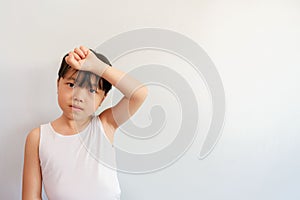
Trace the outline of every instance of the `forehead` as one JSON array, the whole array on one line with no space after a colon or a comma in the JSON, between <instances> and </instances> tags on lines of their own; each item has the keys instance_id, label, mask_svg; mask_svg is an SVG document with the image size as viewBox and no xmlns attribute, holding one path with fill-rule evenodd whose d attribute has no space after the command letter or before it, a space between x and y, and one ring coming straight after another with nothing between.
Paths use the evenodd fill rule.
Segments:
<instances>
[{"instance_id":1,"label":"forehead","mask_svg":"<svg viewBox=\"0 0 300 200\"><path fill-rule=\"evenodd\" d=\"M67 81L72 81L78 83L80 85L86 85L98 87L99 85L99 79L101 79L94 74L86 71L81 71L69 70L65 75L64 79Z\"/></svg>"}]
</instances>

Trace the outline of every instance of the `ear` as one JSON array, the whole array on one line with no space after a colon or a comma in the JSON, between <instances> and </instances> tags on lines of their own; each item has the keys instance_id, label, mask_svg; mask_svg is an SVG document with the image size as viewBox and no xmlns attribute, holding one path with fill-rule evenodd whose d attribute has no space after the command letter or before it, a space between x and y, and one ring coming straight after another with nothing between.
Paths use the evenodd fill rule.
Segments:
<instances>
[{"instance_id":1,"label":"ear","mask_svg":"<svg viewBox=\"0 0 300 200\"><path fill-rule=\"evenodd\" d=\"M59 82L59 77L57 80L57 92L58 94Z\"/></svg>"}]
</instances>

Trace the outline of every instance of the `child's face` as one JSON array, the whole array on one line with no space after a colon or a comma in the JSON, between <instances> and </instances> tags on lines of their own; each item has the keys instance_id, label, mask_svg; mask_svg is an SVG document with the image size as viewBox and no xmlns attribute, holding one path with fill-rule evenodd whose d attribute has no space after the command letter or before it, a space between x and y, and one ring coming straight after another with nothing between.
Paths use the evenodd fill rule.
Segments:
<instances>
[{"instance_id":1,"label":"child's face","mask_svg":"<svg viewBox=\"0 0 300 200\"><path fill-rule=\"evenodd\" d=\"M58 101L59 105L63 112L68 118L76 120L84 120L95 112L101 104L105 97L104 91L97 87L98 83L96 81L96 77L91 75L91 84L95 86L89 86L89 84L84 84L81 86L78 85L78 83L83 76L77 77L78 72L74 74L74 71L70 70L66 74L64 79L62 76L58 82Z\"/></svg>"}]
</instances>

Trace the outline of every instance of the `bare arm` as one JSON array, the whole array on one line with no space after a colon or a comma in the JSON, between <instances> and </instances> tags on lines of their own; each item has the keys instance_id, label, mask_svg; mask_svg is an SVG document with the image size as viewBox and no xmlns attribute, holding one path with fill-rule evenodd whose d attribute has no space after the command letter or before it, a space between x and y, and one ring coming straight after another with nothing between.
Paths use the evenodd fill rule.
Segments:
<instances>
[{"instance_id":1,"label":"bare arm","mask_svg":"<svg viewBox=\"0 0 300 200\"><path fill-rule=\"evenodd\" d=\"M66 57L66 62L76 69L89 71L102 77L105 79L122 92L124 96L116 105L102 112L99 117L106 123L108 123L114 129L118 128L122 124L128 120L138 109L142 104L146 98L148 93L147 87L132 77L125 73L113 67L109 66L97 58L90 50L85 47L81 46L80 48L75 48L74 51L69 53L69 56Z\"/></svg>"},{"instance_id":2,"label":"bare arm","mask_svg":"<svg viewBox=\"0 0 300 200\"><path fill-rule=\"evenodd\" d=\"M22 191L22 200L41 200L42 180L38 150L39 142L39 128L36 128L31 131L27 136L25 145L24 160L23 170Z\"/></svg>"},{"instance_id":3,"label":"bare arm","mask_svg":"<svg viewBox=\"0 0 300 200\"><path fill-rule=\"evenodd\" d=\"M101 114L105 120L115 128L115 129L128 120L139 108L147 97L148 91L147 87L142 84L132 77L125 73L113 67L108 67L102 75L102 77L108 81L120 91L123 93L124 97L114 106L105 110Z\"/></svg>"}]
</instances>

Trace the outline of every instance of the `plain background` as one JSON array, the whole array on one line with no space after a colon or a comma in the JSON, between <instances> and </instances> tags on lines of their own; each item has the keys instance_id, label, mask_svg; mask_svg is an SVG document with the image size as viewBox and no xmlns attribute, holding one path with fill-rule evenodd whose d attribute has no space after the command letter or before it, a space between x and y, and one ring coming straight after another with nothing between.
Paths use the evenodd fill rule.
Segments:
<instances>
[{"instance_id":1,"label":"plain background","mask_svg":"<svg viewBox=\"0 0 300 200\"><path fill-rule=\"evenodd\" d=\"M185 1L156 0L148 1L81 1L77 0L59 1L19 1L1 1L0 11L1 15L0 82L1 95L0 154L0 199L21 199L21 183L25 137L30 130L57 117L60 113L56 100L56 75L62 57L65 53L82 44L93 48L113 36L126 31L147 27L154 27L172 30L185 35L195 41L204 49L215 64L223 81L226 95L226 120L221 138L211 154L205 160L198 160L201 142L200 136L185 155L170 167L151 174L136 175L120 173L119 177L122 191L122 200L174 199L235 200L241 199L274 200L284 199L295 200L300 198L299 186L300 150L300 82L298 77L300 73L300 62L299 58L300 48L300 2L295 0L249 0L205 1L201 0ZM122 62L128 63L135 58L133 54L131 59L121 61L116 65L121 66ZM208 107L202 101L202 109ZM209 119L209 111L205 117Z\"/></svg>"}]
</instances>

